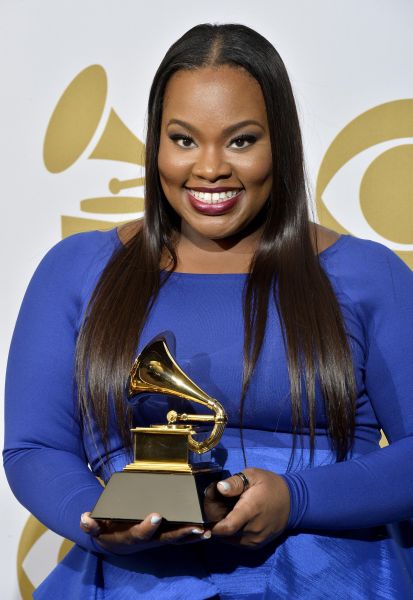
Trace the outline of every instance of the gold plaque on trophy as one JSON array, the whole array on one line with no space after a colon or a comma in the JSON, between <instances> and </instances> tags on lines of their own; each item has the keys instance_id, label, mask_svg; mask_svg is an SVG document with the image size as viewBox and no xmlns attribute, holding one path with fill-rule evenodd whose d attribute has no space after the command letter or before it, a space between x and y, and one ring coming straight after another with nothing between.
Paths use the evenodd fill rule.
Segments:
<instances>
[{"instance_id":1,"label":"gold plaque on trophy","mask_svg":"<svg viewBox=\"0 0 413 600\"><path fill-rule=\"evenodd\" d=\"M225 410L221 404L198 387L182 370L176 362L171 352L175 341L170 331L157 336L142 351L132 366L128 383L128 400L133 405L144 396L159 394L176 397L200 404L211 410L213 414L191 414L168 410L165 424L137 427L131 430L133 437L134 460L120 472L113 474L90 516L96 519L139 521L152 512L158 512L170 523L204 523L208 521L203 508L204 491L208 485L224 476L221 467L212 461L198 462L191 459L191 452L200 455L209 451L217 445L221 438L227 421ZM206 425L212 428L205 439L198 440L194 437L204 430Z\"/></svg>"}]
</instances>

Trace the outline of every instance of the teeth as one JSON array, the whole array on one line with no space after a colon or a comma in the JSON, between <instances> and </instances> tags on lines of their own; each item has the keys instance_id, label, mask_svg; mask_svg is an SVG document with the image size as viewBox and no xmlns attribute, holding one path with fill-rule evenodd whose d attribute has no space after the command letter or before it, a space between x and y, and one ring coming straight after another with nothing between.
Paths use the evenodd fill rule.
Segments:
<instances>
[{"instance_id":1,"label":"teeth","mask_svg":"<svg viewBox=\"0 0 413 600\"><path fill-rule=\"evenodd\" d=\"M232 198L239 193L240 190L233 190L226 192L219 192L221 193L216 192L212 193L206 192L199 192L191 189L190 192L195 198L209 204L216 204L216 203L228 200Z\"/></svg>"}]
</instances>

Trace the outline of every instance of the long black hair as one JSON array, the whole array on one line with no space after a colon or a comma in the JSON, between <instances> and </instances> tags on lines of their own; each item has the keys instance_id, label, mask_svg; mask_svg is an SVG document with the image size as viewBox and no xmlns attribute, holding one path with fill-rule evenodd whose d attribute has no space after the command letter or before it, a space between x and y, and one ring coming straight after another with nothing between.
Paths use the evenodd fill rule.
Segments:
<instances>
[{"instance_id":1,"label":"long black hair","mask_svg":"<svg viewBox=\"0 0 413 600\"><path fill-rule=\"evenodd\" d=\"M176 268L175 238L179 228L179 220L167 201L161 186L157 165L165 88L172 75L178 71L226 65L244 69L259 83L265 100L272 150L273 186L265 208L266 216L261 238L251 263L244 294L244 345L243 390L240 400L241 421L245 397L262 345L266 327L268 301L273 297L282 323L291 387L292 425L295 447L298 434L308 433L312 457L315 444L316 414L315 389L318 380L323 395L330 439L339 461L345 459L354 435L355 387L352 359L341 313L329 280L320 266L309 222L301 134L296 107L288 75L282 60L273 46L256 31L239 24L202 24L190 29L168 50L155 75L149 95L146 148L146 176L145 213L142 228L113 257L106 267L92 296L77 344L77 378L80 406L85 420L94 419L106 446L108 439L109 402L114 402L118 426L125 446L130 446L129 420L124 400L124 387L142 329L160 289L160 260L166 251L171 257L171 271Z\"/></svg>"}]
</instances>

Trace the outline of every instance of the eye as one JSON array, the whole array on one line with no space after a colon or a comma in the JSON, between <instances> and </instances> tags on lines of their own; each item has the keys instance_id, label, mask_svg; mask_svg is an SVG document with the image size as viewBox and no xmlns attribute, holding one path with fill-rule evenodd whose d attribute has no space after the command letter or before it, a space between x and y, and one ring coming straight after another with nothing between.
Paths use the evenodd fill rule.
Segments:
<instances>
[{"instance_id":1,"label":"eye","mask_svg":"<svg viewBox=\"0 0 413 600\"><path fill-rule=\"evenodd\" d=\"M169 135L169 137L172 141L176 142L177 145L182 148L191 148L191 147L195 146L195 144L193 140L190 136L182 134L173 134Z\"/></svg>"},{"instance_id":2,"label":"eye","mask_svg":"<svg viewBox=\"0 0 413 600\"><path fill-rule=\"evenodd\" d=\"M256 142L257 139L256 136L249 134L244 134L235 138L230 142L229 146L233 146L238 149L243 149L251 145Z\"/></svg>"}]
</instances>

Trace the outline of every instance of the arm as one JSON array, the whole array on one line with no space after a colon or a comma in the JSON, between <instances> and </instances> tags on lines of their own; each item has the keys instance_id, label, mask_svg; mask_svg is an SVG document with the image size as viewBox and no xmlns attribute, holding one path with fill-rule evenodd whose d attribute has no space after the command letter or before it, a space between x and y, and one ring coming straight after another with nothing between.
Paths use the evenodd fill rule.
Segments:
<instances>
[{"instance_id":1,"label":"arm","mask_svg":"<svg viewBox=\"0 0 413 600\"><path fill-rule=\"evenodd\" d=\"M359 312L365 328L367 344L367 353L364 384L377 418L391 445L345 462L288 474L284 476L291 494L291 511L288 527L327 529L347 529L368 527L407 519L413 517L413 481L410 473L413 460L413 381L411 374L413 363L413 274L400 259L384 247L374 245L373 263L369 266L363 282L359 276L350 292L359 306Z\"/></svg>"},{"instance_id":2,"label":"arm","mask_svg":"<svg viewBox=\"0 0 413 600\"><path fill-rule=\"evenodd\" d=\"M59 244L46 255L33 276L23 301L13 336L7 369L5 414L6 426L4 465L11 488L20 502L48 527L88 549L95 549L92 540L79 529L79 513L94 505L101 492L101 486L88 468L77 414L74 390L74 357L77 329L80 317L80 292L85 271L90 264L90 254L84 246L84 238L76 236Z\"/></svg>"},{"instance_id":3,"label":"arm","mask_svg":"<svg viewBox=\"0 0 413 600\"><path fill-rule=\"evenodd\" d=\"M113 249L110 243L102 245L101 234L95 233L66 239L49 252L38 267L26 292L15 328L9 356L6 385L6 434L4 454L4 465L9 483L17 499L43 523L52 530L89 550L112 554L126 554L157 546L161 543L186 543L199 540L204 531L190 524L171 530L157 532L162 520L160 515L152 513L140 524L98 523L89 517L88 511L93 508L102 491L102 487L88 467L89 462L97 472L102 466L103 446L85 437L84 441L78 414L74 380L74 361L76 340L87 298ZM119 468L125 454L119 437L113 429L110 439L109 453Z\"/></svg>"},{"instance_id":4,"label":"arm","mask_svg":"<svg viewBox=\"0 0 413 600\"><path fill-rule=\"evenodd\" d=\"M358 241L361 246L362 255L355 256L355 265L347 264L344 278L353 307L357 302L359 315L366 333L367 357L364 366L364 386L379 422L390 442L390 446L343 462L280 475L259 469L243 469L249 480L249 487L244 489L239 477L234 476L217 485L221 496L241 497L231 512L213 527L212 534L232 539L239 544L250 546L261 545L280 535L284 530L298 528L328 530L365 528L407 519L413 517L413 481L411 475L413 456L413 380L411 376L413 361L413 275L406 265L391 252L380 245L372 244L371 252L363 246L370 243Z\"/></svg>"}]
</instances>

